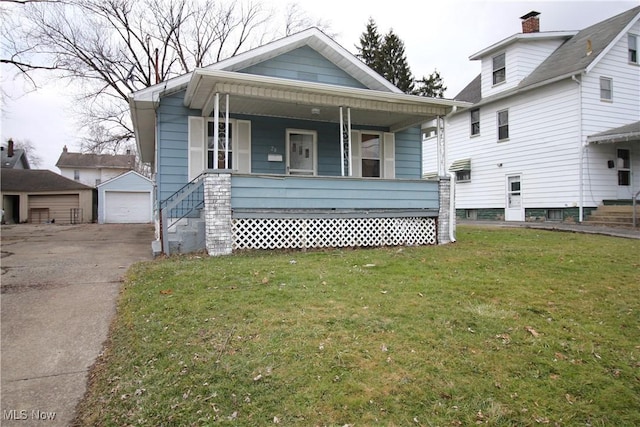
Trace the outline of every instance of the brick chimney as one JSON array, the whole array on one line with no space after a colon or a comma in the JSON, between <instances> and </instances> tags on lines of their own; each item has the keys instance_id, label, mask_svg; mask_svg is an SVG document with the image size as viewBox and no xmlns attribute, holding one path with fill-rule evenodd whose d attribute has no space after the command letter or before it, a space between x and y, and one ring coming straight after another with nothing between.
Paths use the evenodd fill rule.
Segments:
<instances>
[{"instance_id":1,"label":"brick chimney","mask_svg":"<svg viewBox=\"0 0 640 427\"><path fill-rule=\"evenodd\" d=\"M8 142L7 153L7 157L13 157L14 155L14 141L11 139L9 139Z\"/></svg>"},{"instance_id":2,"label":"brick chimney","mask_svg":"<svg viewBox=\"0 0 640 427\"><path fill-rule=\"evenodd\" d=\"M540 31L539 24L539 18L540 12L532 11L521 17L522 21L522 33L536 33Z\"/></svg>"},{"instance_id":3,"label":"brick chimney","mask_svg":"<svg viewBox=\"0 0 640 427\"><path fill-rule=\"evenodd\" d=\"M63 147L63 153L67 153L68 151L67 147L65 144Z\"/></svg>"}]
</instances>

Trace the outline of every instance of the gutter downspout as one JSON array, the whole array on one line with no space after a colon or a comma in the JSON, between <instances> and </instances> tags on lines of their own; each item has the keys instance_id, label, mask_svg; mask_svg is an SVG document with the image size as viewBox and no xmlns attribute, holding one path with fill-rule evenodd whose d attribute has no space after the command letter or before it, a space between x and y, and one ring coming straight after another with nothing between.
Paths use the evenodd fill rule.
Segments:
<instances>
[{"instance_id":1,"label":"gutter downspout","mask_svg":"<svg viewBox=\"0 0 640 427\"><path fill-rule=\"evenodd\" d=\"M575 74L570 78L578 84L578 89L579 95L578 100L579 128L578 132L579 146L579 194L579 199L578 203L579 211L579 217L578 222L582 224L584 217L584 195L583 197L584 189L584 150L585 148L582 141L582 98L581 81L577 79Z\"/></svg>"},{"instance_id":2,"label":"gutter downspout","mask_svg":"<svg viewBox=\"0 0 640 427\"><path fill-rule=\"evenodd\" d=\"M449 234L450 242L452 243L456 242L455 233L456 228L455 225L457 219L455 205L455 186L456 178L455 173L451 172L447 172L450 177L450 204L449 209L450 213L449 224ZM451 112L444 116L442 127L444 144L445 148L446 146L446 133L445 129L446 121L449 117L456 113L458 107L454 105ZM445 169L446 167L446 159L445 161ZM446 153L446 147L444 152Z\"/></svg>"}]
</instances>

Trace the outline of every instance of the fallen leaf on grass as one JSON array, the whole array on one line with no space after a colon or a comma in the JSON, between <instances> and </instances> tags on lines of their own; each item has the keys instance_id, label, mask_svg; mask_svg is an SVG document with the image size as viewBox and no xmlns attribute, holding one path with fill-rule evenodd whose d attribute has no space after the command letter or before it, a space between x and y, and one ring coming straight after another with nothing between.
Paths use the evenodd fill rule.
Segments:
<instances>
[{"instance_id":1,"label":"fallen leaf on grass","mask_svg":"<svg viewBox=\"0 0 640 427\"><path fill-rule=\"evenodd\" d=\"M536 330L529 326L526 326L525 329L528 332L534 337L538 337L539 335L539 334Z\"/></svg>"},{"instance_id":2,"label":"fallen leaf on grass","mask_svg":"<svg viewBox=\"0 0 640 427\"><path fill-rule=\"evenodd\" d=\"M569 394L568 393L564 395L566 399L569 404L573 405L575 401L575 398Z\"/></svg>"},{"instance_id":3,"label":"fallen leaf on grass","mask_svg":"<svg viewBox=\"0 0 640 427\"><path fill-rule=\"evenodd\" d=\"M269 279L266 277L264 277L261 282L263 283L261 284L267 284L269 283Z\"/></svg>"},{"instance_id":4,"label":"fallen leaf on grass","mask_svg":"<svg viewBox=\"0 0 640 427\"><path fill-rule=\"evenodd\" d=\"M168 289L164 290L160 290L160 294L165 295L171 295L173 291L171 290L173 289Z\"/></svg>"}]
</instances>

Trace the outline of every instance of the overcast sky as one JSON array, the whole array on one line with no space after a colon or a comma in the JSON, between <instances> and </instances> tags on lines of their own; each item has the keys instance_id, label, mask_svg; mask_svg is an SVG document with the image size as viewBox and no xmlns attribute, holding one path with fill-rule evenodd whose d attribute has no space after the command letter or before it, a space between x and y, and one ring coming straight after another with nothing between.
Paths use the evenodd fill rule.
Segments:
<instances>
[{"instance_id":1,"label":"overcast sky","mask_svg":"<svg viewBox=\"0 0 640 427\"><path fill-rule=\"evenodd\" d=\"M447 87L445 97L452 98L480 72L478 61L469 61L468 57L490 45L521 31L521 16L533 10L540 12L540 31L578 30L627 10L640 4L640 0L632 1L507 1L453 0L412 2L384 0L296 0L300 7L312 18L321 19L329 24L337 42L354 54L360 37L364 31L369 18L373 18L381 35L392 29L404 41L406 55L412 72L417 79L438 69ZM25 94L22 82L9 79L3 74L2 86L14 99L3 99L1 135L3 145L10 137L16 140L31 140L43 162L41 167L59 173L55 165L65 143L72 151L79 151L78 134L71 110L72 99L65 97L65 88L59 88L52 82L33 93ZM271 0L274 5L287 3Z\"/></svg>"}]
</instances>

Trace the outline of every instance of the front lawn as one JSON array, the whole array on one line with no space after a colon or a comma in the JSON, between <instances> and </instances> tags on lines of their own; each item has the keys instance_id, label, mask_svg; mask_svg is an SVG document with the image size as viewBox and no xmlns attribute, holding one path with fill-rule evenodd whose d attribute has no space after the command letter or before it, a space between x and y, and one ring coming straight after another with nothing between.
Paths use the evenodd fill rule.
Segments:
<instances>
[{"instance_id":1,"label":"front lawn","mask_svg":"<svg viewBox=\"0 0 640 427\"><path fill-rule=\"evenodd\" d=\"M443 246L300 252L255 252L216 258L201 256L179 257L139 264L130 270L122 292L107 351L92 372L90 387L76 421L82 425L202 426L211 424L309 426L317 425L356 426L547 425L613 426L640 425L640 240L535 230L458 227L458 243Z\"/></svg>"}]
</instances>

